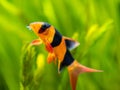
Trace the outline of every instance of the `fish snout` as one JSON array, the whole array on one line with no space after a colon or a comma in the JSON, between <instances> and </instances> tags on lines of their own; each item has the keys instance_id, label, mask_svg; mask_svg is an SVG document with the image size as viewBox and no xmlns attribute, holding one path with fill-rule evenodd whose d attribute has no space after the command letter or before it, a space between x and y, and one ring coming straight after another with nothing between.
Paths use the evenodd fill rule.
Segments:
<instances>
[{"instance_id":1,"label":"fish snout","mask_svg":"<svg viewBox=\"0 0 120 90\"><path fill-rule=\"evenodd\" d=\"M29 30L31 30L33 29L29 26L27 26L25 27Z\"/></svg>"}]
</instances>

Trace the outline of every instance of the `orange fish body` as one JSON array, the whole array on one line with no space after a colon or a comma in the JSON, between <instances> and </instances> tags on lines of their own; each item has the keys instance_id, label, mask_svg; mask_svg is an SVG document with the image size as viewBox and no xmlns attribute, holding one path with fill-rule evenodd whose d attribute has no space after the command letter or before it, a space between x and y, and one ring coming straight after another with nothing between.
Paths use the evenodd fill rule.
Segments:
<instances>
[{"instance_id":1,"label":"orange fish body","mask_svg":"<svg viewBox=\"0 0 120 90\"><path fill-rule=\"evenodd\" d=\"M58 72L60 73L61 70L65 67L69 68L68 69L69 74L70 78L70 82L72 87L72 90L76 90L76 86L77 80L79 74L85 72L101 72L101 70L97 70L89 68L78 63L72 56L69 50L70 50L78 46L79 44L78 42L74 40L63 36L51 25L47 23L43 22L34 22L29 25L29 29L30 28L35 32L38 37L39 35L39 39L34 40L31 44L34 45L38 45L42 43L44 43L47 51L49 52L47 60L48 63L51 63L53 60L55 63L57 59L58 61Z\"/></svg>"}]
</instances>

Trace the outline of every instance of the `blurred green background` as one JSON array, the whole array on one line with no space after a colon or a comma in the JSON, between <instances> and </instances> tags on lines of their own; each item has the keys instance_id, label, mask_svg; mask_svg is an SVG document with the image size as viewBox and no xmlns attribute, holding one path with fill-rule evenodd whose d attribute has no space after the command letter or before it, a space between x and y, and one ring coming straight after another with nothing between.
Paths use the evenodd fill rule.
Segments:
<instances>
[{"instance_id":1,"label":"blurred green background","mask_svg":"<svg viewBox=\"0 0 120 90\"><path fill-rule=\"evenodd\" d=\"M0 90L71 90L67 69L64 69L62 73L58 74L57 70L57 66L53 63L47 64L46 60L47 56L47 53L44 48L44 45L31 47L28 45L32 40L37 38L33 32L28 30L26 27L30 22L40 21L47 22L53 25L64 35L78 40L81 44L80 46L71 52L76 59L82 64L94 68L104 70L104 73L85 73L80 75L78 81L76 90L120 90L120 31L120 0L0 0Z\"/></svg>"}]
</instances>

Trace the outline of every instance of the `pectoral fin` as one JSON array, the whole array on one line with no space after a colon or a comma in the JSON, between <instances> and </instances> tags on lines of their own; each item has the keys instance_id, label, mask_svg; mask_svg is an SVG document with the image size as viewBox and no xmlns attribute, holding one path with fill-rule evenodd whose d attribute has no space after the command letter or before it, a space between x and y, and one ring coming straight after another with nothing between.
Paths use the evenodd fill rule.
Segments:
<instances>
[{"instance_id":1,"label":"pectoral fin","mask_svg":"<svg viewBox=\"0 0 120 90\"><path fill-rule=\"evenodd\" d=\"M52 48L51 44L47 43L45 44L46 46L46 50L51 53L53 53L53 46Z\"/></svg>"},{"instance_id":2,"label":"pectoral fin","mask_svg":"<svg viewBox=\"0 0 120 90\"><path fill-rule=\"evenodd\" d=\"M79 42L67 37L64 37L66 45L69 50L71 50L75 48L81 44Z\"/></svg>"},{"instance_id":3,"label":"pectoral fin","mask_svg":"<svg viewBox=\"0 0 120 90\"><path fill-rule=\"evenodd\" d=\"M48 55L47 62L50 63L51 63L53 60L55 64L56 62L56 55L53 53L49 53Z\"/></svg>"},{"instance_id":4,"label":"pectoral fin","mask_svg":"<svg viewBox=\"0 0 120 90\"><path fill-rule=\"evenodd\" d=\"M40 39L36 39L31 42L31 45L38 45L42 44L42 40L39 38Z\"/></svg>"}]
</instances>

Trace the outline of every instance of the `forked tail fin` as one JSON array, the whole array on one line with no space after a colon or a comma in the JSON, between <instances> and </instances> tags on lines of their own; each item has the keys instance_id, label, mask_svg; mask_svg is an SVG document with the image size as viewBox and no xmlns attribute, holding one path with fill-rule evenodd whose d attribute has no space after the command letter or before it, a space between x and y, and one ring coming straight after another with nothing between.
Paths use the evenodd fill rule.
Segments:
<instances>
[{"instance_id":1,"label":"forked tail fin","mask_svg":"<svg viewBox=\"0 0 120 90\"><path fill-rule=\"evenodd\" d=\"M78 77L78 75L84 72L102 72L102 70L98 70L90 68L87 67L82 65L75 60L72 64L68 66L68 70L70 78L70 82L72 89L72 90L76 90L76 85Z\"/></svg>"}]
</instances>

